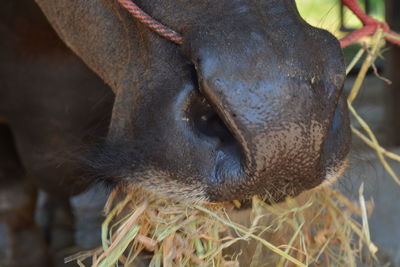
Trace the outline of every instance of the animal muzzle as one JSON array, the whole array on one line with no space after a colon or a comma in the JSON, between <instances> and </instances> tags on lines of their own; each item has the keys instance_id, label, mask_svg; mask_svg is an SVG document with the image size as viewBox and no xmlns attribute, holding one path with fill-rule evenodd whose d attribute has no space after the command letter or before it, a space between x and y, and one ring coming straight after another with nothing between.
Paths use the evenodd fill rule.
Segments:
<instances>
[{"instance_id":1,"label":"animal muzzle","mask_svg":"<svg viewBox=\"0 0 400 267\"><path fill-rule=\"evenodd\" d=\"M265 65L253 65L248 59L238 56L233 57L214 56L202 58L196 64L200 91L211 105L231 136L223 138L218 148L214 172L208 180L208 193L212 200L226 200L250 197L255 194L269 195L276 202L287 196L294 196L321 183L326 175L327 163L330 152L324 151L327 137L331 127L341 90L335 83L313 75L307 76L296 75L288 69L279 73L273 68L266 69Z\"/></svg>"}]
</instances>

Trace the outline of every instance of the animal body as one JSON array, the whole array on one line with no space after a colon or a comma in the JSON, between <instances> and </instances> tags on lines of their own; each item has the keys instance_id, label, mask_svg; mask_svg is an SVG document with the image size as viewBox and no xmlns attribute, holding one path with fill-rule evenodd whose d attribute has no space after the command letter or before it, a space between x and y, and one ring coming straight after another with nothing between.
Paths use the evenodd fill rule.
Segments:
<instances>
[{"instance_id":1,"label":"animal body","mask_svg":"<svg viewBox=\"0 0 400 267\"><path fill-rule=\"evenodd\" d=\"M36 0L38 5L61 39L96 75L86 69L78 59L58 40L34 2L22 0L4 2L0 11L0 32L3 40L0 44L0 141L2 145L0 168L1 191L0 216L7 223L12 240L34 240L38 250L28 256L29 246L13 246L8 253L8 265L44 266L45 245L34 225L33 216L36 189L41 188L60 202L86 189L96 181L122 185L137 184L166 195L190 201L223 201L247 198L255 194L266 194L277 201L317 186L330 177L338 175L343 168L350 143L350 134L346 99L342 89L345 76L345 70L339 42L328 32L309 25L299 16L294 0L204 0L200 1L178 0L134 1L149 14L183 36L183 44L179 46L157 35L134 19L114 0L79 1L73 0Z\"/></svg>"}]
</instances>

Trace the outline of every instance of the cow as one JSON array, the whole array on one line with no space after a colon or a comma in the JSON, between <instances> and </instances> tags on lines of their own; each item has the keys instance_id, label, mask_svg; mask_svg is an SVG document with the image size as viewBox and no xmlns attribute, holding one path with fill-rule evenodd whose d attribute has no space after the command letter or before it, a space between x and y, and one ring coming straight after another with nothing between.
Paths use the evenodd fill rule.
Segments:
<instances>
[{"instance_id":1,"label":"cow","mask_svg":"<svg viewBox=\"0 0 400 267\"><path fill-rule=\"evenodd\" d=\"M351 140L346 97L343 91L345 68L339 41L327 31L310 26L301 17L293 0L200 0L135 0L136 4L153 17L182 35L182 44L178 45L158 35L134 18L115 0L78 1L74 0L35 0L38 5L61 39L96 75L86 70L55 36L33 2L28 0L13 1L7 0L0 10L0 32L3 40L0 44L0 141L2 145L0 159L0 217L8 224L14 244L9 253L9 265L14 266L45 266L46 262L46 245L35 227L33 217L37 188L44 190L56 201L62 202L100 181L110 186L139 185L163 195L191 202L215 202L246 199L256 194L267 195L276 202L295 196L341 174L345 168Z\"/></svg>"}]
</instances>

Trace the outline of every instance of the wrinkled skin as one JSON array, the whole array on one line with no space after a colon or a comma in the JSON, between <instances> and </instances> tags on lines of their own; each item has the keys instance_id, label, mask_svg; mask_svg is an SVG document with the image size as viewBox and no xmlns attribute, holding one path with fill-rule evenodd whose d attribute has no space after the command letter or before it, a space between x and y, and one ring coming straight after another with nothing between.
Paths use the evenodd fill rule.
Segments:
<instances>
[{"instance_id":1,"label":"wrinkled skin","mask_svg":"<svg viewBox=\"0 0 400 267\"><path fill-rule=\"evenodd\" d=\"M63 41L94 71L111 87L115 97L107 138L101 146L96 146L84 162L88 185L93 180L103 180L116 184L138 184L167 195L194 201L221 201L246 198L254 194L267 194L278 201L316 186L342 169L349 147L350 139L348 114L342 89L345 76L343 59L337 40L328 32L311 27L299 15L293 0L202 0L197 1L157 0L134 1L155 18L183 35L184 40L182 48L158 36L136 21L113 0L80 1L74 0L35 0ZM76 99L66 98L65 102L73 108L77 101L83 101L99 93L81 88ZM68 117L60 123L73 126L75 121L84 120L86 112L80 117ZM59 184L67 192L68 183ZM81 105L95 105L89 102Z\"/></svg>"}]
</instances>

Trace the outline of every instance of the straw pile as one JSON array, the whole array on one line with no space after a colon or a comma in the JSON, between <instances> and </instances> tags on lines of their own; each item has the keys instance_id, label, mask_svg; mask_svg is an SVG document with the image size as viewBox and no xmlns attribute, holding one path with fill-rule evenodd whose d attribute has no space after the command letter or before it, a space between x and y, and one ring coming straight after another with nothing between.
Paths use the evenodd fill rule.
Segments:
<instances>
[{"instance_id":1,"label":"straw pile","mask_svg":"<svg viewBox=\"0 0 400 267\"><path fill-rule=\"evenodd\" d=\"M111 194L105 209L107 216L102 227L102 247L93 251L83 252L68 258L67 261L76 260L80 266L84 266L83 260L90 258L89 264L100 267L113 266L140 266L141 261L147 262L143 266L310 266L355 266L360 259L374 261L377 248L370 239L368 224L368 215L372 210L372 204L364 200L361 186L358 203L353 203L338 191L327 187L319 187L281 204L267 205L259 197L253 197L251 210L238 211L239 202L212 204L189 204L162 198L141 188L117 189ZM376 150L379 158L386 169L395 180L400 181L386 161L385 156L400 159L397 155L391 153L380 147L374 135L367 125L351 106L358 93L367 71L377 57L382 46L382 32L378 31L371 41L369 46L361 49L349 66L348 73L366 52L365 60L359 73L349 98L350 110L367 134L365 135L353 127L354 133Z\"/></svg>"},{"instance_id":2,"label":"straw pile","mask_svg":"<svg viewBox=\"0 0 400 267\"><path fill-rule=\"evenodd\" d=\"M123 200L117 198L122 192L117 190L112 193L106 207L108 214L102 228L103 248L89 252L92 256L92 266L113 266L118 262L123 266L134 266L133 263L143 251L151 252L147 266L230 266L245 266L286 266L290 263L300 266L308 266L312 264L321 264L327 266L355 266L364 244L372 258L377 249L369 238L366 216L372 205L366 203L361 194L359 205L353 203L335 190L327 188L319 188L306 193L295 199L289 199L283 204L268 205L257 197L253 197L251 213L244 217L242 212L235 210L234 203L193 205L163 199L141 188L132 188ZM83 253L69 259L83 260L88 254ZM354 215L364 221L362 226L354 220ZM238 216L249 221L239 224L237 219Z\"/></svg>"}]
</instances>

